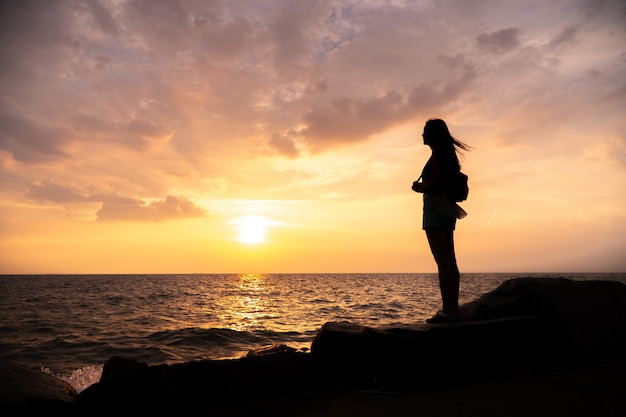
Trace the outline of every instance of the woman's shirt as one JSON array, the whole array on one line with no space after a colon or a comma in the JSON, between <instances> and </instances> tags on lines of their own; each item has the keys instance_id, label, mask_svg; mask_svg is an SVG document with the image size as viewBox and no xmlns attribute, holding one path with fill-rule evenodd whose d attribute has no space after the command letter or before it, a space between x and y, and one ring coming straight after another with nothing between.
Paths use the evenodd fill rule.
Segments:
<instances>
[{"instance_id":1,"label":"woman's shirt","mask_svg":"<svg viewBox=\"0 0 626 417\"><path fill-rule=\"evenodd\" d=\"M460 219L468 215L462 208L448 197L446 190L446 186L447 180L455 170L460 169L456 160L455 155L447 155L442 151L434 149L431 157L426 164L422 172L423 186L422 186L424 206L424 210L434 210L446 215Z\"/></svg>"}]
</instances>

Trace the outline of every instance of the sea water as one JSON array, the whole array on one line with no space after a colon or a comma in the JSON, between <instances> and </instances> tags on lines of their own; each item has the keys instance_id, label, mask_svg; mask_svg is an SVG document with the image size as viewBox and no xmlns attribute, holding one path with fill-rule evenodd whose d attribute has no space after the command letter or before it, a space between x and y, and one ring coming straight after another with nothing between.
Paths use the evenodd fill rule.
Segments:
<instances>
[{"instance_id":1,"label":"sea water","mask_svg":"<svg viewBox=\"0 0 626 417\"><path fill-rule=\"evenodd\" d=\"M346 321L367 326L389 326L422 322L440 307L440 297L436 274L270 274L118 275L38 275L0 276L0 358L49 372L69 382L79 391L99 380L103 363L112 356L123 356L153 365L208 359L239 358L254 349L273 344L284 344L306 352L322 324L332 321ZM599 279L617 280L626 283L626 274L489 274L462 274L460 302L468 302L494 289L506 280L525 276L560 277L582 280Z\"/></svg>"}]
</instances>

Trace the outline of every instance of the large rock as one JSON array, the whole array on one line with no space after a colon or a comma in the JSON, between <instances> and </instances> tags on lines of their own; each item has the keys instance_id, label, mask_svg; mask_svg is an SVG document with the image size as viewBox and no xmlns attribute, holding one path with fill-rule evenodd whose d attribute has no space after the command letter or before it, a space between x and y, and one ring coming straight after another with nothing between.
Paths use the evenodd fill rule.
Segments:
<instances>
[{"instance_id":1,"label":"large rock","mask_svg":"<svg viewBox=\"0 0 626 417\"><path fill-rule=\"evenodd\" d=\"M313 372L311 356L286 346L265 350L254 351L246 357L228 360L207 360L169 365L147 366L127 360L124 366L114 371L108 370L106 378L82 391L76 398L74 411L80 414L94 409L107 413L117 413L121 409L126 413L169 413L173 415L208 408L240 403L270 396L301 392L312 388ZM116 358L116 367L122 362Z\"/></svg>"},{"instance_id":2,"label":"large rock","mask_svg":"<svg viewBox=\"0 0 626 417\"><path fill-rule=\"evenodd\" d=\"M118 356L112 356L104 363L100 381L105 380L116 374L132 369L143 368L147 368L149 364L140 362L131 358L127 358Z\"/></svg>"},{"instance_id":3,"label":"large rock","mask_svg":"<svg viewBox=\"0 0 626 417\"><path fill-rule=\"evenodd\" d=\"M621 354L626 347L626 285L615 281L577 281L564 278L520 278L506 281L495 290L461 307L465 319L470 321L485 320L514 316L539 317L557 332L554 336L560 338L562 343L560 347L570 349L572 354Z\"/></svg>"},{"instance_id":4,"label":"large rock","mask_svg":"<svg viewBox=\"0 0 626 417\"><path fill-rule=\"evenodd\" d=\"M323 374L336 374L343 380L376 383L432 381L437 378L461 377L486 372L504 372L532 364L586 358L620 355L626 348L626 285L612 281L577 281L561 278L521 278L508 281L495 290L461 307L464 320L457 323L431 325L420 323L398 327L372 328L346 322L325 324L312 344L311 353L325 369Z\"/></svg>"},{"instance_id":5,"label":"large rock","mask_svg":"<svg viewBox=\"0 0 626 417\"><path fill-rule=\"evenodd\" d=\"M511 317L484 321L433 325L418 324L399 327L372 328L345 322L325 323L313 343L311 352L322 368L321 374L341 384L358 384L378 389L385 385L433 383L437 379L448 379L452 376L457 379L484 373L509 369L540 360L545 357L546 340L550 339L550 327L536 317Z\"/></svg>"},{"instance_id":6,"label":"large rock","mask_svg":"<svg viewBox=\"0 0 626 417\"><path fill-rule=\"evenodd\" d=\"M20 365L2 360L0 364L0 414L9 415L4 413L10 410L15 414L18 410L22 412L33 411L42 409L49 410L55 406L59 407L66 403L72 402L77 394L74 388L68 383L49 374L33 370Z\"/></svg>"}]
</instances>

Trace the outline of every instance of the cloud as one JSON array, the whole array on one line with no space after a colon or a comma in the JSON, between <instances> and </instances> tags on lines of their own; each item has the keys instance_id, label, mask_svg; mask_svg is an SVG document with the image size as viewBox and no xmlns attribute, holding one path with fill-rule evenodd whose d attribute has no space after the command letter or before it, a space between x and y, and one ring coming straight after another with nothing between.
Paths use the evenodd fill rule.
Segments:
<instances>
[{"instance_id":1,"label":"cloud","mask_svg":"<svg viewBox=\"0 0 626 417\"><path fill-rule=\"evenodd\" d=\"M317 104L308 109L303 116L303 122L308 126L301 132L304 136L310 139L314 146L319 146L329 142L351 142L364 140L372 134L380 131L392 125L400 119L405 119L406 104L402 96L393 90L383 96L362 98L340 97L332 100L326 104Z\"/></svg>"},{"instance_id":2,"label":"cloud","mask_svg":"<svg viewBox=\"0 0 626 417\"><path fill-rule=\"evenodd\" d=\"M431 69L419 64L421 76L403 80L398 71L413 71L411 63L423 61L420 50L428 50L427 45L414 50L415 40L422 40L420 32L430 29L429 42L437 43L441 29L429 21L427 8L381 7L375 3L364 5L328 2L304 3L278 2L271 5L253 2L237 8L230 3L199 3L136 0L121 3L105 2L78 3L74 11L54 4L42 11L15 5L12 14L34 19L39 31L49 31L59 58L49 57L26 31L15 29L11 36L24 48L10 52L19 56L20 67L34 71L21 83L41 87L30 94L36 101L25 96L26 88L11 93L16 99L32 105L32 114L43 116L55 100L54 125L75 133L80 145L98 141L142 153L168 141L181 158L193 159L237 142L259 147L267 143L281 154L294 158L299 155L294 136L286 132L300 132L305 144L315 151L329 150L336 145L355 144L417 115L435 100L442 106L469 77L460 77L439 57L447 55L444 49L438 50L433 61L446 69L430 78ZM44 76L34 70L39 62L56 62L50 74ZM423 93L417 101L413 92L418 92L423 84L433 98ZM33 46L40 61L21 52ZM45 23L52 17L64 24ZM416 24L417 33L404 29ZM246 138L259 137L259 142L253 143Z\"/></svg>"},{"instance_id":3,"label":"cloud","mask_svg":"<svg viewBox=\"0 0 626 417\"><path fill-rule=\"evenodd\" d=\"M172 219L177 219L199 217L203 217L207 215L206 211L187 199L169 196L164 200L155 201L147 203L137 199L116 197L110 198L103 202L102 206L97 212L97 221L160 221Z\"/></svg>"},{"instance_id":4,"label":"cloud","mask_svg":"<svg viewBox=\"0 0 626 417\"><path fill-rule=\"evenodd\" d=\"M115 36L119 34L118 24L113 16L110 11L103 7L99 1L88 1L85 6L89 8L94 21L101 32L109 36Z\"/></svg>"},{"instance_id":5,"label":"cloud","mask_svg":"<svg viewBox=\"0 0 626 417\"><path fill-rule=\"evenodd\" d=\"M89 136L84 139L92 141L96 140L118 145L137 151L145 151L151 149L154 145L168 141L173 137L174 132L164 126L159 122L140 118L133 118L129 120L113 121L106 120L91 114L84 114L80 113L74 117L71 125L78 134L85 134Z\"/></svg>"},{"instance_id":6,"label":"cloud","mask_svg":"<svg viewBox=\"0 0 626 417\"><path fill-rule=\"evenodd\" d=\"M286 134L273 134L269 144L271 147L279 153L288 157L293 158L299 156L299 152L295 145L294 141Z\"/></svg>"},{"instance_id":7,"label":"cloud","mask_svg":"<svg viewBox=\"0 0 626 417\"><path fill-rule=\"evenodd\" d=\"M198 217L203 217L208 214L205 210L186 198L170 196L163 200L146 201L141 199L122 197L117 195L103 194L90 194L81 192L77 187L60 185L49 180L30 185L23 195L30 199L66 205L77 203L102 203L100 208L96 213L98 221L161 221L175 219Z\"/></svg>"},{"instance_id":8,"label":"cloud","mask_svg":"<svg viewBox=\"0 0 626 417\"><path fill-rule=\"evenodd\" d=\"M0 110L0 150L5 150L17 160L24 163L42 163L66 158L69 153L65 150L75 138L73 132L65 127L52 125L45 122L41 122L8 108L8 105L1 105ZM2 104L9 104L4 99Z\"/></svg>"},{"instance_id":9,"label":"cloud","mask_svg":"<svg viewBox=\"0 0 626 417\"><path fill-rule=\"evenodd\" d=\"M62 186L54 183L54 182L48 180L30 185L24 194L25 197L40 201L45 201L59 203L70 203L91 201L89 197L84 195L75 187Z\"/></svg>"},{"instance_id":10,"label":"cloud","mask_svg":"<svg viewBox=\"0 0 626 417\"><path fill-rule=\"evenodd\" d=\"M578 27L569 27L564 29L553 38L550 41L547 46L550 49L557 49L569 45L574 44L576 40L576 36L578 31Z\"/></svg>"},{"instance_id":11,"label":"cloud","mask_svg":"<svg viewBox=\"0 0 626 417\"><path fill-rule=\"evenodd\" d=\"M30 117L10 109L6 106L0 106L0 150L4 150L12 155L14 159L26 164L37 164L64 160L72 156L71 147L77 142L91 142L98 140L139 151L146 151L156 144L166 142L173 136L174 132L158 122L137 118L115 122L105 120L97 116L82 114L77 115L66 125L53 125Z\"/></svg>"},{"instance_id":12,"label":"cloud","mask_svg":"<svg viewBox=\"0 0 626 417\"><path fill-rule=\"evenodd\" d=\"M435 112L454 100L464 92L471 88L472 82L478 74L474 64L460 55L452 57L441 54L437 59L447 77L415 86L403 94L393 89L381 96L359 97L337 97L326 103L321 102L313 105L304 112L302 119L305 127L298 132L306 138L313 149L319 151L335 145L356 143L369 139L372 135L377 134L426 112Z\"/></svg>"},{"instance_id":13,"label":"cloud","mask_svg":"<svg viewBox=\"0 0 626 417\"><path fill-rule=\"evenodd\" d=\"M493 53L504 53L512 50L516 48L520 45L519 36L519 28L509 28L491 32L482 33L475 38L478 46L483 49Z\"/></svg>"}]
</instances>

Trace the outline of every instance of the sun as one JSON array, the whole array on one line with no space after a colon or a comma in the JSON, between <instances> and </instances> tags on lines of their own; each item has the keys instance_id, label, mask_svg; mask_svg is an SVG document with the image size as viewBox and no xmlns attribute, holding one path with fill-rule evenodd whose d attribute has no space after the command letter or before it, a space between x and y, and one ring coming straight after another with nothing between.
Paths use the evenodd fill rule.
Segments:
<instances>
[{"instance_id":1,"label":"sun","mask_svg":"<svg viewBox=\"0 0 626 417\"><path fill-rule=\"evenodd\" d=\"M238 242L250 244L257 244L267 242L266 235L268 226L275 224L272 220L258 215L244 215L232 222L237 226L238 235L236 239Z\"/></svg>"}]
</instances>

